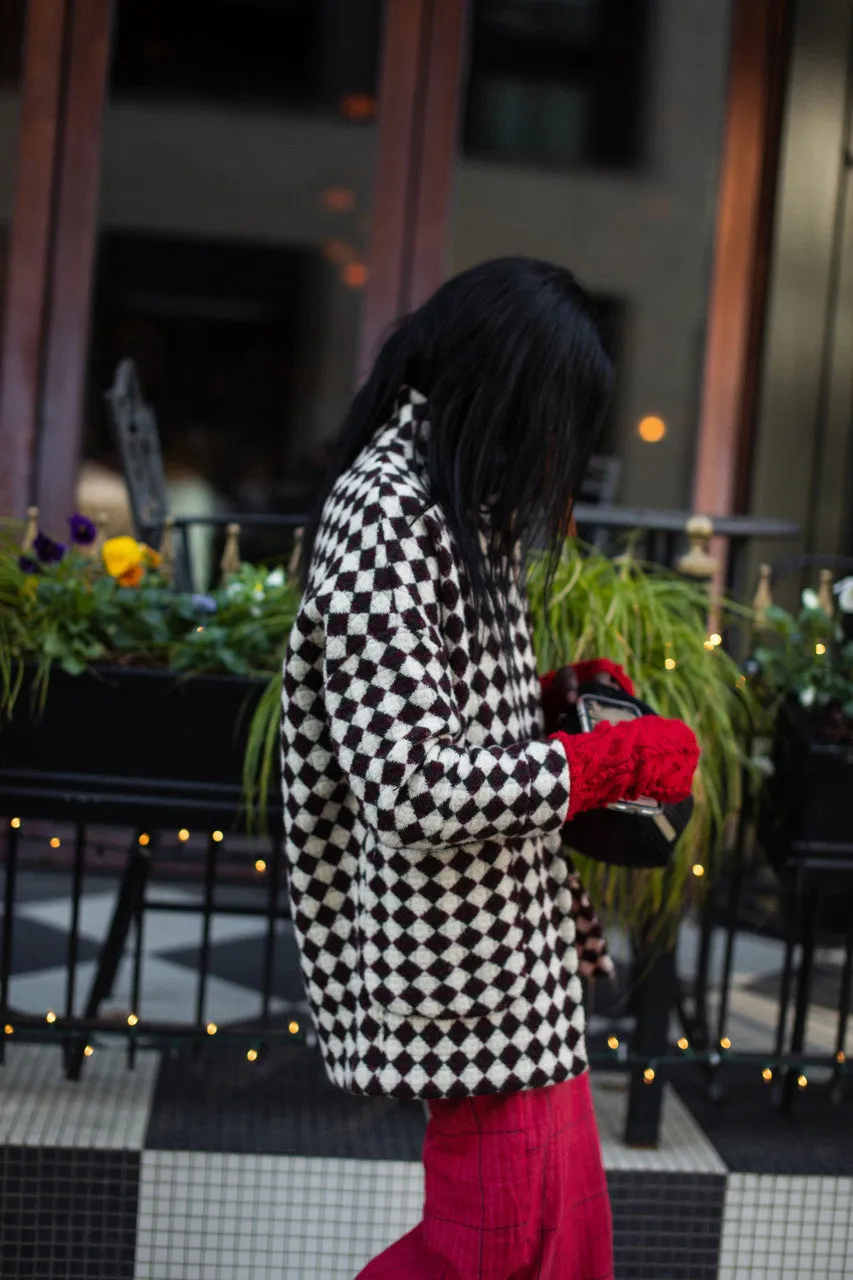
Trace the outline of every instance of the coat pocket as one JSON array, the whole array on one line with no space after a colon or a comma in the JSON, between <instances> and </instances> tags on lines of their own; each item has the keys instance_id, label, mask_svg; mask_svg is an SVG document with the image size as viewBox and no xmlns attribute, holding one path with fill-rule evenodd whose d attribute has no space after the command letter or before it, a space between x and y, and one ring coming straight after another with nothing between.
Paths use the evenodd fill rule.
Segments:
<instances>
[{"instance_id":1,"label":"coat pocket","mask_svg":"<svg viewBox=\"0 0 853 1280\"><path fill-rule=\"evenodd\" d=\"M470 852L464 848L412 858L411 853L376 845L363 860L359 899L359 939L363 981L371 1002L398 1016L416 1015L432 1019L473 1018L504 1010L520 993L526 977L527 957L510 846L494 842Z\"/></svg>"}]
</instances>

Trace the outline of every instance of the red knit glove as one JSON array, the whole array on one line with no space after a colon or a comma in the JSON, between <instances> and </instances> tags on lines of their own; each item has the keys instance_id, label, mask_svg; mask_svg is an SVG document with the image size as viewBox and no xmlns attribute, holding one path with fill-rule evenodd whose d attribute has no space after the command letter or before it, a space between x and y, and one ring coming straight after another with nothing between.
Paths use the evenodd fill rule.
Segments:
<instances>
[{"instance_id":1,"label":"red knit glove","mask_svg":"<svg viewBox=\"0 0 853 1280\"><path fill-rule=\"evenodd\" d=\"M570 735L560 732L551 736L563 745L568 760L570 776L570 795L566 821L580 812L600 808L617 801L648 797L663 803L677 803L689 797L700 752L695 735L683 722L654 716L645 716L632 721L614 724L600 723L591 734Z\"/></svg>"}]
</instances>

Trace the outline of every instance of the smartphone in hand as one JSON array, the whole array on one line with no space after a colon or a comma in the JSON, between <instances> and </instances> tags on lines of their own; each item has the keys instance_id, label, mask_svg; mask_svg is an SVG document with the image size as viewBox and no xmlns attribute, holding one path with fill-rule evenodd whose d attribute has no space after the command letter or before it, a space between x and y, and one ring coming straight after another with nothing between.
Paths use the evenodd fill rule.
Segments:
<instances>
[{"instance_id":1,"label":"smartphone in hand","mask_svg":"<svg viewBox=\"0 0 853 1280\"><path fill-rule=\"evenodd\" d=\"M592 732L599 723L625 723L642 716L642 712L638 706L601 695L586 693L580 695L577 700L577 711L582 732ZM651 798L641 797L634 800L626 800L615 802L607 806L609 809L637 814L641 816L656 817L662 813L662 808L658 802Z\"/></svg>"}]
</instances>

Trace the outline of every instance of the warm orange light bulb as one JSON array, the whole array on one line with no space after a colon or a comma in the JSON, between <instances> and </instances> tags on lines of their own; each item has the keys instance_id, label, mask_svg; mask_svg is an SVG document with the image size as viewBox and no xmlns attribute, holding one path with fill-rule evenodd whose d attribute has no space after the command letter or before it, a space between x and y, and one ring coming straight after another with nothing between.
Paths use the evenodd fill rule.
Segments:
<instances>
[{"instance_id":1,"label":"warm orange light bulb","mask_svg":"<svg viewBox=\"0 0 853 1280\"><path fill-rule=\"evenodd\" d=\"M638 424L637 430L640 437L645 443L658 443L665 437L667 430L664 420L658 416L649 415L642 418Z\"/></svg>"},{"instance_id":2,"label":"warm orange light bulb","mask_svg":"<svg viewBox=\"0 0 853 1280\"><path fill-rule=\"evenodd\" d=\"M344 267L341 272L341 278L345 285L354 289L363 287L366 284L368 276L367 267L362 262L351 262Z\"/></svg>"},{"instance_id":3,"label":"warm orange light bulb","mask_svg":"<svg viewBox=\"0 0 853 1280\"><path fill-rule=\"evenodd\" d=\"M375 116L377 104L374 96L363 94L350 94L343 99L341 105L342 113L350 119L369 119Z\"/></svg>"},{"instance_id":4,"label":"warm orange light bulb","mask_svg":"<svg viewBox=\"0 0 853 1280\"><path fill-rule=\"evenodd\" d=\"M322 204L329 211L338 213L352 210L356 204L356 195L354 191L345 187L333 186L324 190L322 194Z\"/></svg>"}]
</instances>

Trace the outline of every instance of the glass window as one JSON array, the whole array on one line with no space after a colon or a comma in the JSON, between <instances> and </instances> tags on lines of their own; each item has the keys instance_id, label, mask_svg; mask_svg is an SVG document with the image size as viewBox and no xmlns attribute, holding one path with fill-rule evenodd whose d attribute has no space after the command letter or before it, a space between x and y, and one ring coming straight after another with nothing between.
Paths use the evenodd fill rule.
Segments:
<instances>
[{"instance_id":1,"label":"glass window","mask_svg":"<svg viewBox=\"0 0 853 1280\"><path fill-rule=\"evenodd\" d=\"M488 258L517 253L546 258L567 265L597 299L619 370L616 398L599 447L620 503L675 508L689 505L713 241L716 194L726 90L729 40L729 4L709 5L703 0L649 0L648 5L618 0L473 0L472 48L452 266L456 271Z\"/></svg>"},{"instance_id":2,"label":"glass window","mask_svg":"<svg viewBox=\"0 0 853 1280\"><path fill-rule=\"evenodd\" d=\"M147 0L144 5L120 4L114 49L113 92L116 97L137 96L262 107L287 106L335 116L342 112L352 118L371 118L375 112L378 53L377 31L379 2L311 0L217 0L202 7L177 4L172 0Z\"/></svg>"},{"instance_id":3,"label":"glass window","mask_svg":"<svg viewBox=\"0 0 853 1280\"><path fill-rule=\"evenodd\" d=\"M566 165L631 167L639 162L643 138L641 119L648 25L647 0L523 0L476 0L464 146L469 153L511 161Z\"/></svg>"},{"instance_id":4,"label":"glass window","mask_svg":"<svg viewBox=\"0 0 853 1280\"><path fill-rule=\"evenodd\" d=\"M354 386L374 156L380 0L213 0L200 8L147 0L145 5L118 4L111 86L105 115L99 247L94 299L83 483L102 490L117 464L102 396L123 357L136 359L144 394L156 412L176 514L303 510L324 466L326 442L335 434ZM264 555L267 542L245 535L245 554Z\"/></svg>"}]
</instances>

